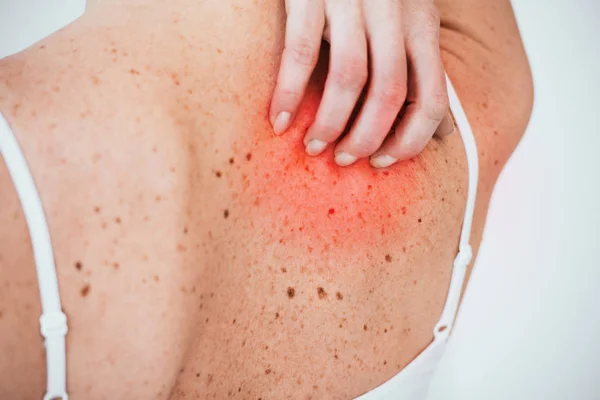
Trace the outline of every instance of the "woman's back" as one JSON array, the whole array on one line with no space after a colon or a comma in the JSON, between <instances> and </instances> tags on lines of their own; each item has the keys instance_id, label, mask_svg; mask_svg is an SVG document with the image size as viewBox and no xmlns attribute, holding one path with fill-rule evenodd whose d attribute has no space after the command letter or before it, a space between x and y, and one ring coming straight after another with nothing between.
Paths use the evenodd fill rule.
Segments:
<instances>
[{"instance_id":1,"label":"woman's back","mask_svg":"<svg viewBox=\"0 0 600 400\"><path fill-rule=\"evenodd\" d=\"M241 1L187 5L96 5L82 19L28 51L0 63L0 108L20 141L41 194L52 237L64 309L69 318L67 363L71 398L227 398L348 398L368 391L397 373L428 345L445 300L465 207L467 175L464 151L459 135L432 141L418 158L378 172L364 161L346 169L335 166L330 152L316 158L305 157L300 139L315 114L327 60L322 59L297 122L284 137L273 137L267 115L283 40L284 9L279 1L257 6ZM477 34L478 13L471 17L477 43L454 26L441 34L446 67L471 120L482 158L480 187L473 238L480 238L488 198L499 170L518 141L528 118L532 92L525 58L508 9L485 11L507 21L495 28L510 43L493 53L495 43ZM44 354L38 332L39 296L27 229L10 179L3 163L0 169L1 204L0 251L0 313L0 352L10 355L0 362L0 393L10 398L40 397L44 387ZM505 64L506 50L514 52L514 62Z\"/></svg>"}]
</instances>

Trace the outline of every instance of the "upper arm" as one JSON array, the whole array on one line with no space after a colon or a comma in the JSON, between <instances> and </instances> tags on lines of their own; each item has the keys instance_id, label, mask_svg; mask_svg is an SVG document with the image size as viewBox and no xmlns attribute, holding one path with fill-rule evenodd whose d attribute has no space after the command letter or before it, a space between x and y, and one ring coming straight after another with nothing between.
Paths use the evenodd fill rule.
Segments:
<instances>
[{"instance_id":1,"label":"upper arm","mask_svg":"<svg viewBox=\"0 0 600 400\"><path fill-rule=\"evenodd\" d=\"M531 73L516 21L509 1L437 0L441 16L440 46L446 70L455 88L471 124L479 150L482 184L492 187L502 167L516 147L526 128L530 116L533 103L533 83Z\"/></svg>"}]
</instances>

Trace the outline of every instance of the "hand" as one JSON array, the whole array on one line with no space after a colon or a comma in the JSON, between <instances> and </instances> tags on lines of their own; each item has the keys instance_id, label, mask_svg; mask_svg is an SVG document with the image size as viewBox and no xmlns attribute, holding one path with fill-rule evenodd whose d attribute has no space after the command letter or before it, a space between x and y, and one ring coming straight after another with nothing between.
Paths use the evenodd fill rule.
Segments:
<instances>
[{"instance_id":1,"label":"hand","mask_svg":"<svg viewBox=\"0 0 600 400\"><path fill-rule=\"evenodd\" d=\"M372 167L383 168L421 153L434 134L443 136L454 132L454 126L448 112L448 101L444 72L439 49L439 16L432 0L286 0L287 19L285 45L279 74L270 112L270 118L276 134L281 134L290 126L318 60L323 35L331 44L330 65L323 96L315 120L304 139L307 155L317 155L341 137L368 79L369 83L364 101L350 131L337 144L334 151L336 163L341 166L351 165L359 158L369 157Z\"/></svg>"}]
</instances>

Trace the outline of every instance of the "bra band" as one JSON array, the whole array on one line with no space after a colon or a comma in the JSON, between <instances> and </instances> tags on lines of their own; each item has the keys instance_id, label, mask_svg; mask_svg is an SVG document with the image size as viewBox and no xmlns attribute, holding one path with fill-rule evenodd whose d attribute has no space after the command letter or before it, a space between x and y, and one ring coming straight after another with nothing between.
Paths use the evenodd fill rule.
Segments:
<instances>
[{"instance_id":1,"label":"bra band","mask_svg":"<svg viewBox=\"0 0 600 400\"><path fill-rule=\"evenodd\" d=\"M69 400L66 391L66 353L65 338L67 331L67 316L62 312L57 277L50 236L41 201L31 174L19 145L6 120L0 115L0 152L6 164L22 206L30 234L37 274L42 308L42 315L40 319L41 333L45 339L47 380L47 390L43 400L58 399Z\"/></svg>"}]
</instances>

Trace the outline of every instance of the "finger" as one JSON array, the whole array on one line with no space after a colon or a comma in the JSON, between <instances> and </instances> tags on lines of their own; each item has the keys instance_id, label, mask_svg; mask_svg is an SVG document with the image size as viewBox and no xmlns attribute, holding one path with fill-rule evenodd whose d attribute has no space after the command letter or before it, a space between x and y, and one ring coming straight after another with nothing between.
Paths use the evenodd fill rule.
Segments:
<instances>
[{"instance_id":1,"label":"finger","mask_svg":"<svg viewBox=\"0 0 600 400\"><path fill-rule=\"evenodd\" d=\"M409 87L408 104L406 112L393 132L386 140L382 146L371 158L371 165L378 168L386 167L397 161L412 158L423 150L444 118L448 113L448 99L444 74L439 47L439 17L435 8L432 6L427 9L422 9L416 12L411 12L408 18L411 22L411 26L405 39L409 66Z\"/></svg>"},{"instance_id":2,"label":"finger","mask_svg":"<svg viewBox=\"0 0 600 400\"><path fill-rule=\"evenodd\" d=\"M366 39L358 5L354 7L339 4L326 12L330 15L331 47L330 65L323 95L314 123L309 129L304 139L307 155L318 155L324 150L328 143L335 141L343 132L368 77L368 64Z\"/></svg>"},{"instance_id":3,"label":"finger","mask_svg":"<svg viewBox=\"0 0 600 400\"><path fill-rule=\"evenodd\" d=\"M389 0L372 0L378 3L370 5L370 1L364 2L365 18L370 48L371 72L371 81L364 105L355 123L350 132L338 145L335 151L337 159L341 155L348 160L366 157L374 153L381 145L392 126L405 100L407 89L407 69L401 21L402 13L400 2Z\"/></svg>"},{"instance_id":4,"label":"finger","mask_svg":"<svg viewBox=\"0 0 600 400\"><path fill-rule=\"evenodd\" d=\"M269 115L275 134L281 134L288 128L302 99L311 75L318 59L324 23L324 12L322 0L287 0L287 7L288 12L286 28L285 44L279 73Z\"/></svg>"},{"instance_id":5,"label":"finger","mask_svg":"<svg viewBox=\"0 0 600 400\"><path fill-rule=\"evenodd\" d=\"M442 121L435 132L435 136L442 137L447 136L455 132L455 126L452 118L450 114L447 114Z\"/></svg>"}]
</instances>

